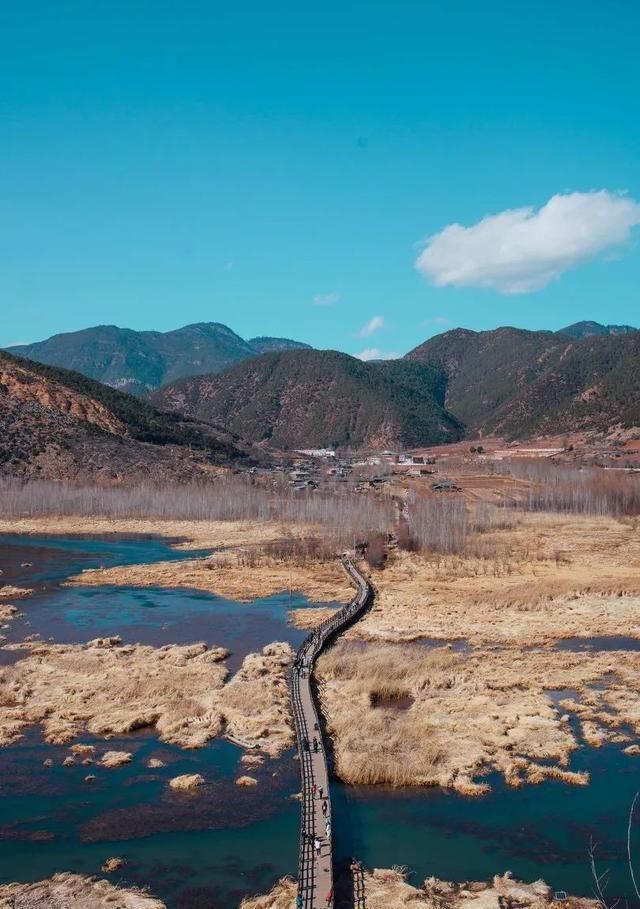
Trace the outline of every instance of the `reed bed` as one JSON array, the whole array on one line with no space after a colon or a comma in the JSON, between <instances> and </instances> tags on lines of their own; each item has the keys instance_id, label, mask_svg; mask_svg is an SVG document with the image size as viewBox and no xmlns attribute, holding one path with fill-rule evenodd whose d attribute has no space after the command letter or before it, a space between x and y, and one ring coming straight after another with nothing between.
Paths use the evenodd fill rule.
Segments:
<instances>
[{"instance_id":1,"label":"reed bed","mask_svg":"<svg viewBox=\"0 0 640 909\"><path fill-rule=\"evenodd\" d=\"M348 782L369 785L385 785L396 787L419 784L431 780L442 753L431 724L423 711L399 710L393 706L373 707L375 703L391 704L413 695L430 687L453 684L455 656L443 649L430 651L414 646L366 645L366 655L357 643L342 642L322 656L319 667L324 682L336 682L345 692L341 710L331 715L330 731L338 745L336 757L339 776Z\"/></svg>"}]
</instances>

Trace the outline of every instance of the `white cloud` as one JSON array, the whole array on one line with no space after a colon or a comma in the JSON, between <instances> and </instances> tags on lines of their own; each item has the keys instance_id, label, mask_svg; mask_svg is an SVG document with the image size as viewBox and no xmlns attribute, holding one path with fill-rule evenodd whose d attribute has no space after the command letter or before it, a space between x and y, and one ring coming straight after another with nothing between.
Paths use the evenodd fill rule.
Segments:
<instances>
[{"instance_id":1,"label":"white cloud","mask_svg":"<svg viewBox=\"0 0 640 909\"><path fill-rule=\"evenodd\" d=\"M357 358L364 361L379 360L387 360L399 358L400 354L396 352L385 352L377 348L367 348L359 353L355 354Z\"/></svg>"},{"instance_id":2,"label":"white cloud","mask_svg":"<svg viewBox=\"0 0 640 909\"><path fill-rule=\"evenodd\" d=\"M368 337L383 327L385 323L383 317L379 316L373 316L368 322L364 324L357 334L358 337Z\"/></svg>"},{"instance_id":3,"label":"white cloud","mask_svg":"<svg viewBox=\"0 0 640 909\"><path fill-rule=\"evenodd\" d=\"M313 300L314 305L323 306L331 306L340 301L341 297L340 293L336 291L333 291L325 294L318 294L314 295Z\"/></svg>"},{"instance_id":4,"label":"white cloud","mask_svg":"<svg viewBox=\"0 0 640 909\"><path fill-rule=\"evenodd\" d=\"M541 208L526 207L506 210L494 215L489 215L470 227L452 224L427 239L425 246L414 266L438 286L477 287L493 288L504 294L524 293L542 288L571 268L627 241L634 226L640 224L640 204L622 194L603 190L584 193L577 192L554 196Z\"/></svg>"},{"instance_id":5,"label":"white cloud","mask_svg":"<svg viewBox=\"0 0 640 909\"><path fill-rule=\"evenodd\" d=\"M451 325L451 320L446 317L440 316L435 316L422 321L421 325L425 327L433 325L442 326Z\"/></svg>"}]
</instances>

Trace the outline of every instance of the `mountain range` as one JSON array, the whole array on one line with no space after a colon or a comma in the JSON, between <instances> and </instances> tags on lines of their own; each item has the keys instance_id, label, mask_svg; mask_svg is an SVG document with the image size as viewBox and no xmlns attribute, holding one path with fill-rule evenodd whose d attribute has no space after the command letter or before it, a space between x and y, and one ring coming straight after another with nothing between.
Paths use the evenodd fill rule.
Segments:
<instances>
[{"instance_id":1,"label":"mountain range","mask_svg":"<svg viewBox=\"0 0 640 909\"><path fill-rule=\"evenodd\" d=\"M408 447L492 434L514 439L576 431L608 433L623 428L640 427L640 331L591 333L576 340L563 332L532 331L507 327L485 332L456 329L431 338L399 360L365 363L334 351L301 350L269 354L248 360L216 375L191 377L165 386L151 395L152 402L160 408L219 423L257 443L292 448L332 445L375 448Z\"/></svg>"},{"instance_id":2,"label":"mountain range","mask_svg":"<svg viewBox=\"0 0 640 909\"><path fill-rule=\"evenodd\" d=\"M161 413L149 404L74 372L37 363L0 351L0 473L9 476L83 482L98 480L105 483L150 481L156 483L165 481L182 482L204 478L218 467L247 460L253 449L227 430L174 414Z\"/></svg>"},{"instance_id":3,"label":"mountain range","mask_svg":"<svg viewBox=\"0 0 640 909\"><path fill-rule=\"evenodd\" d=\"M240 361L270 351L307 348L303 343L279 338L261 337L245 340L223 324L213 322L192 324L170 332L138 331L106 325L97 326L74 332L55 335L41 342L7 348L10 353L47 364L71 369L118 389L134 394L143 395L167 383L186 376L219 372Z\"/></svg>"},{"instance_id":4,"label":"mountain range","mask_svg":"<svg viewBox=\"0 0 640 909\"><path fill-rule=\"evenodd\" d=\"M136 332L105 326L53 338L30 347L38 357L54 357L79 370L74 372L0 353L0 462L11 472L23 475L77 476L93 471L106 476L192 475L212 464L231 463L246 456L257 457L255 445L283 449L332 446L380 448L412 447L492 434L514 439L576 431L608 433L640 428L640 332L629 327L580 322L559 331L530 331L508 327L478 332L460 328L432 337L398 360L366 363L337 351L319 351L291 340L263 337L245 341L225 326L215 323L187 326L174 332ZM147 388L148 403L107 385L103 381L140 392ZM83 372L102 376L100 382L79 373Z\"/></svg>"}]
</instances>

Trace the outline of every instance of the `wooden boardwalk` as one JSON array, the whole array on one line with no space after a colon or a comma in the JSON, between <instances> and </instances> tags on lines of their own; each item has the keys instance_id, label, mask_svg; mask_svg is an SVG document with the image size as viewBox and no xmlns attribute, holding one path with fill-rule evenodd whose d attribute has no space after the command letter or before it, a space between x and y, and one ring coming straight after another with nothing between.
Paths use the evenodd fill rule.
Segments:
<instances>
[{"instance_id":1,"label":"wooden boardwalk","mask_svg":"<svg viewBox=\"0 0 640 909\"><path fill-rule=\"evenodd\" d=\"M312 681L313 667L316 659L326 645L359 617L369 606L374 593L368 581L360 574L349 555L342 556L343 565L357 591L351 603L337 611L332 617L315 628L299 648L290 675L290 689L300 762L302 803L297 905L303 909L326 909L333 906L334 886L332 854L332 814L326 751Z\"/></svg>"}]
</instances>

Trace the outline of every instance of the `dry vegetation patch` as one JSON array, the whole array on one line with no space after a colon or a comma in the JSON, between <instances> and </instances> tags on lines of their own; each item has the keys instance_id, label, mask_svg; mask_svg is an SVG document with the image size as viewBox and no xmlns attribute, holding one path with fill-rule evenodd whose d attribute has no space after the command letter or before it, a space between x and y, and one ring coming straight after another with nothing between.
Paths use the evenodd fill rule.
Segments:
<instances>
[{"instance_id":1,"label":"dry vegetation patch","mask_svg":"<svg viewBox=\"0 0 640 909\"><path fill-rule=\"evenodd\" d=\"M17 617L19 613L18 609L15 605L11 604L0 604L0 622L4 623Z\"/></svg>"},{"instance_id":2,"label":"dry vegetation patch","mask_svg":"<svg viewBox=\"0 0 640 909\"><path fill-rule=\"evenodd\" d=\"M495 876L491 882L450 883L432 878L426 880L420 888L409 884L404 873L400 870L375 869L365 875L365 887L367 906L371 909L397 909L425 907L432 909L501 909L506 906L517 906L521 909L543 909L554 902L552 890L542 880L527 884L515 880L508 874ZM595 909L597 901L570 897L562 905L584 909Z\"/></svg>"},{"instance_id":3,"label":"dry vegetation patch","mask_svg":"<svg viewBox=\"0 0 640 909\"><path fill-rule=\"evenodd\" d=\"M397 869L375 869L364 874L367 909L452 909L504 909L511 906L521 909L546 909L554 904L553 891L542 881L523 883L513 879L509 873L495 876L491 882L476 882L452 883L431 878L426 880L422 886L415 887L409 884L405 872ZM295 882L288 877L278 882L270 893L243 900L240 909L291 909L297 890ZM597 909L598 901L570 896L561 903L567 909ZM343 897L339 881L336 890L336 909L346 909L354 903Z\"/></svg>"},{"instance_id":4,"label":"dry vegetation patch","mask_svg":"<svg viewBox=\"0 0 640 909\"><path fill-rule=\"evenodd\" d=\"M627 742L640 733L640 709L637 704L637 691L640 684L640 652L614 652L594 654L564 652L481 649L462 655L445 648L431 649L418 644L403 645L341 641L319 659L318 667L322 705L333 742L338 776L352 784L435 785L478 796L489 789L484 777L493 770L502 773L509 784L537 783L550 777L578 785L588 783L587 775L569 770L570 755L579 745L566 713L572 712L580 718L584 737L597 745L607 741ZM573 688L578 694L556 706L548 693Z\"/></svg>"},{"instance_id":5,"label":"dry vegetation patch","mask_svg":"<svg viewBox=\"0 0 640 909\"><path fill-rule=\"evenodd\" d=\"M194 545L215 548L242 545L250 541L265 543L282 537L283 527L279 522L238 520L202 520L165 517L136 518L82 514L51 515L24 517L0 517L0 532L20 534L49 534L65 536L77 534L92 535L108 538L114 534L168 537L182 541L175 548L190 548Z\"/></svg>"},{"instance_id":6,"label":"dry vegetation patch","mask_svg":"<svg viewBox=\"0 0 640 909\"><path fill-rule=\"evenodd\" d=\"M120 909L165 909L165 904L136 888L125 889L113 885L107 881L86 876L67 873L60 873L47 880L29 884L15 883L0 885L0 909L61 909Z\"/></svg>"},{"instance_id":7,"label":"dry vegetation patch","mask_svg":"<svg viewBox=\"0 0 640 909\"><path fill-rule=\"evenodd\" d=\"M477 536L466 555L424 555L402 552L393 553L384 570L372 573L377 592L375 608L348 633L352 636L399 641L427 637L449 640L463 637L475 644L489 643L531 645L574 636L624 635L640 639L640 534L632 521L597 518L525 514L517 527Z\"/></svg>"},{"instance_id":8,"label":"dry vegetation patch","mask_svg":"<svg viewBox=\"0 0 640 909\"><path fill-rule=\"evenodd\" d=\"M122 645L115 639L98 639L85 645L27 644L28 657L0 670L0 745L17 740L26 725L41 723L47 742L66 743L87 731L107 738L147 727L155 728L161 740L189 748L201 746L221 732L249 739L274 756L291 743L292 735L285 675L293 655L289 644L275 643L246 657L240 670L225 685L227 651L221 648L208 649L204 643L186 646L169 645L159 648L140 645Z\"/></svg>"}]
</instances>

